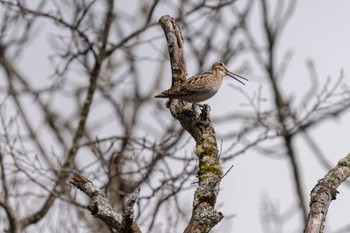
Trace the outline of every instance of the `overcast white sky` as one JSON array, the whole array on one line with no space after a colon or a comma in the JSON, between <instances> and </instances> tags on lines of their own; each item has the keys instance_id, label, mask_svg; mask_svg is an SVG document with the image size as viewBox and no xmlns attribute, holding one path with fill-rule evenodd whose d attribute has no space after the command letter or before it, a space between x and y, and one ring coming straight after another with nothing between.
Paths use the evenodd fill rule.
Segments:
<instances>
[{"instance_id":1,"label":"overcast white sky","mask_svg":"<svg viewBox=\"0 0 350 233\"><path fill-rule=\"evenodd\" d=\"M350 1L310 0L312 1L298 1L296 9L284 32L280 42L280 51L284 52L290 49L293 53L293 58L282 86L286 93L304 93L311 85L306 67L306 61L310 58L314 60L321 86L329 75L334 82L339 76L341 69L344 69L345 81L349 86L350 54L350 16L349 12L350 6ZM267 198L272 202L276 203L280 213L284 213L297 204L293 198L295 193L285 171L289 171L284 160L269 159L256 155L254 159L257 166L251 167L251 156L243 156L235 161L235 166L229 175L222 183L223 190L220 195L220 200L225 203L222 209L223 213L232 213L237 215L232 220L231 228L227 227L224 232L263 232L259 224L260 218L257 208L262 206L261 197ZM349 120L350 114L344 116L336 121L328 121L313 130L311 135L327 157L328 161L333 165L340 159L349 153L350 124ZM327 173L301 138L296 142L298 159L302 172L307 197L318 180ZM349 223L349 216L347 212L350 203L349 199L350 191L342 186L336 201L332 202L326 222L326 232L334 232ZM303 226L298 231L294 231L298 223L298 218L294 217L283 229L284 232L302 232ZM260 174L254 177L250 174ZM258 83L264 82L258 79Z\"/></svg>"},{"instance_id":2,"label":"overcast white sky","mask_svg":"<svg viewBox=\"0 0 350 233\"><path fill-rule=\"evenodd\" d=\"M294 53L283 84L284 91L299 101L297 93L305 93L311 84L306 66L306 61L311 58L315 63L321 86L326 82L326 78L330 76L334 82L339 76L341 69L344 69L345 81L350 86L349 76L350 66L350 1L312 0L299 1L292 17L286 26L279 44L280 55L288 51ZM296 206L294 185L290 183L289 164L285 159L267 159L267 157L255 154L244 154L233 161L234 166L230 173L223 179L221 186L222 190L218 198L219 209L227 217L215 228L224 233L237 232L262 232L260 211L263 207L262 199L268 199L273 203L278 203L276 206L281 214L285 213ZM326 121L319 127L312 130L312 135L330 163L335 166L336 162L350 152L350 128L349 113L336 121ZM306 145L301 137L296 140L298 161L301 166L305 193L307 197L318 180L326 174L326 170L322 167L315 156ZM342 186L336 201L332 202L327 219L326 232L334 232L349 223L350 191ZM42 67L50 67L46 57L38 57L30 59L31 54L39 48L43 50L49 50L49 43L35 42L22 59L27 67L31 67L30 76L47 77ZM225 97L232 96L234 102L235 95L228 84L232 80L226 80L218 94L207 102L211 107L212 116L219 115L225 112ZM301 232L304 226L300 226L299 217L295 215L291 220L283 224L283 229L276 230L276 232ZM255 92L261 84L266 92L269 87L264 84L264 79L258 74L251 75L250 82L245 87L247 91ZM118 1L121 5L125 4L125 7L131 7L138 1ZM161 8L155 12L155 16L170 14ZM260 23L257 15L256 23ZM49 39L44 37L41 41ZM237 4L245 2L241 0ZM234 215L233 219L228 217Z\"/></svg>"}]
</instances>

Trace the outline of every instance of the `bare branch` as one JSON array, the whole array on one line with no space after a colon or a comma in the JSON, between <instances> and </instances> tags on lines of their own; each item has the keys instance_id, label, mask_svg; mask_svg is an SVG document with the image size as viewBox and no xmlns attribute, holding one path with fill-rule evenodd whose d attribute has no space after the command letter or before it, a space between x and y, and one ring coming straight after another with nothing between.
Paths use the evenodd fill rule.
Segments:
<instances>
[{"instance_id":1,"label":"bare branch","mask_svg":"<svg viewBox=\"0 0 350 233\"><path fill-rule=\"evenodd\" d=\"M222 175L222 169L219 163L219 152L216 140L215 132L210 119L209 112L209 108L206 104L199 116L193 109L184 108L184 104L178 100L170 100L170 111L174 118L178 120L181 124L191 135L195 139L196 143L195 153L199 162L199 168L197 172L197 176L199 180L197 188L194 195L192 216L184 232L186 233L193 232L209 232L223 217L222 213L216 211L215 208L216 199L219 191L219 186ZM167 41L172 70L172 86L184 81L186 73L186 68L183 50L183 39L179 28L174 19L168 16L164 16L158 21L164 30Z\"/></svg>"},{"instance_id":2,"label":"bare branch","mask_svg":"<svg viewBox=\"0 0 350 233\"><path fill-rule=\"evenodd\" d=\"M322 179L318 181L318 183L311 192L310 197L311 197L310 204L310 210L305 230L305 233L323 233L324 224L331 201L336 199L337 190L338 186L350 176L350 153L345 158L341 159L336 166Z\"/></svg>"},{"instance_id":3,"label":"bare branch","mask_svg":"<svg viewBox=\"0 0 350 233\"><path fill-rule=\"evenodd\" d=\"M138 227L134 221L133 212L132 208L139 194L140 189L138 188L130 198L127 204L126 212L125 212L124 216L114 211L108 200L103 192L99 188L86 178L80 174L76 174L71 178L70 183L72 184L82 191L88 196L92 199L92 203L87 207L91 212L93 216L100 219L106 223L114 229L119 233L137 233L141 232Z\"/></svg>"}]
</instances>

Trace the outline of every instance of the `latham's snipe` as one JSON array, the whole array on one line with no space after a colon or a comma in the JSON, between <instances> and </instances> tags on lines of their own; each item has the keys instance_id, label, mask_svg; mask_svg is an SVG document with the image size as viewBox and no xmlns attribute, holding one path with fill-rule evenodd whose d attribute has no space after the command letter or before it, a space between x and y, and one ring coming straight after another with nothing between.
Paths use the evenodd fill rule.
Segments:
<instances>
[{"instance_id":1,"label":"latham's snipe","mask_svg":"<svg viewBox=\"0 0 350 233\"><path fill-rule=\"evenodd\" d=\"M172 98L182 100L187 102L196 103L202 102L210 98L216 94L220 88L222 81L224 76L229 76L236 80L244 85L244 83L240 80L238 78L248 81L249 80L241 76L228 71L224 63L218 62L213 65L211 71L203 72L192 77L188 79L184 82L179 85L171 87L170 89L166 90L159 94L154 97L157 98Z\"/></svg>"}]
</instances>

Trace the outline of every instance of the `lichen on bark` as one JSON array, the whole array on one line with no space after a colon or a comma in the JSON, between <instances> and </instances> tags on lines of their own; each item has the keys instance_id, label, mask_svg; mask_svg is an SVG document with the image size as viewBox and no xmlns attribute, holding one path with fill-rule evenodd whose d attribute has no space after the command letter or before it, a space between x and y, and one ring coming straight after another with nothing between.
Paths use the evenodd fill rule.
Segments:
<instances>
[{"instance_id":1,"label":"lichen on bark","mask_svg":"<svg viewBox=\"0 0 350 233\"><path fill-rule=\"evenodd\" d=\"M216 139L215 131L211 122L209 111L211 110L207 104L203 106L200 113L198 113L183 102L175 99L170 99L167 105L173 117L178 120L184 129L193 137L196 142L196 146L194 152L198 159L199 166L197 171L198 185L194 195L192 216L184 232L186 233L193 232L199 233L204 232L209 232L224 216L215 210L215 204L219 192L220 182L223 174L219 159L219 152ZM169 16L164 16L160 18L159 22L164 31L168 44L168 48L172 70L172 85L176 85L186 80L186 67L183 48L183 38L180 30L174 19Z\"/></svg>"}]
</instances>

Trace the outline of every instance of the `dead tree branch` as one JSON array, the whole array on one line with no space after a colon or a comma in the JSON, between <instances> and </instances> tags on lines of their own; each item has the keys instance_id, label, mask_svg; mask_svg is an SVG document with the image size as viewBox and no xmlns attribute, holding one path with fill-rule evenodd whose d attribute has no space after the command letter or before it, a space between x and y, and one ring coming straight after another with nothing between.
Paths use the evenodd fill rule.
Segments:
<instances>
[{"instance_id":1,"label":"dead tree branch","mask_svg":"<svg viewBox=\"0 0 350 233\"><path fill-rule=\"evenodd\" d=\"M219 162L219 155L215 132L210 119L208 106L204 107L200 115L190 108L184 107L184 102L177 100L170 100L169 108L173 117L178 120L181 124L191 135L195 139L196 143L195 153L198 158L199 166L197 173L198 181L198 186L194 195L192 216L184 232L186 233L193 232L209 232L223 217L222 213L215 211L215 204L219 190L219 186L222 175L222 169ZM159 22L165 33L168 44L168 49L171 63L172 75L172 85L175 85L186 80L186 68L183 47L183 38L180 30L174 19L169 16L164 16L160 18Z\"/></svg>"},{"instance_id":2,"label":"dead tree branch","mask_svg":"<svg viewBox=\"0 0 350 233\"><path fill-rule=\"evenodd\" d=\"M309 215L308 216L307 223L304 233L322 233L324 228L324 223L328 210L331 201L336 199L337 190L338 186L350 176L350 153L347 156L339 161L335 168L334 168L322 179L318 181L318 183L311 192L310 209Z\"/></svg>"},{"instance_id":3,"label":"dead tree branch","mask_svg":"<svg viewBox=\"0 0 350 233\"><path fill-rule=\"evenodd\" d=\"M76 174L71 178L70 183L83 192L92 199L92 203L88 207L94 217L99 218L119 233L137 233L141 232L139 228L136 224L134 220L133 206L140 193L140 188L136 189L130 198L124 211L124 214L120 214L115 211L110 204L106 196L99 188L86 178L79 174Z\"/></svg>"}]
</instances>

